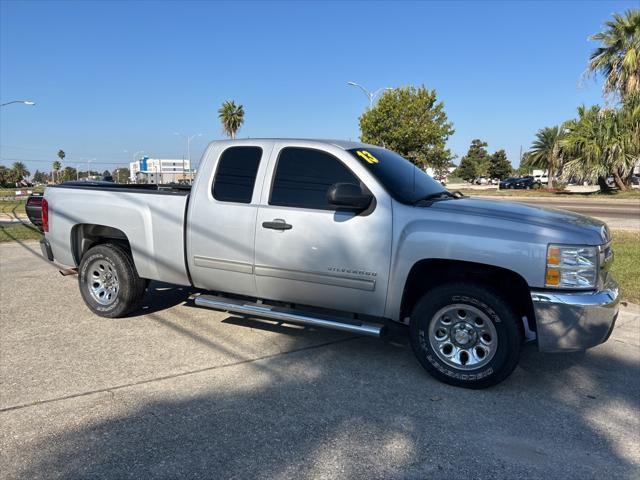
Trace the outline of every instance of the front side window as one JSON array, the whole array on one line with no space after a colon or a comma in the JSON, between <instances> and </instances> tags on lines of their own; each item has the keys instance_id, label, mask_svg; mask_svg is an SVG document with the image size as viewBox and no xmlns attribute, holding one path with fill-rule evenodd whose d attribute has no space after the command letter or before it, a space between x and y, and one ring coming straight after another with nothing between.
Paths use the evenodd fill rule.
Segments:
<instances>
[{"instance_id":1,"label":"front side window","mask_svg":"<svg viewBox=\"0 0 640 480\"><path fill-rule=\"evenodd\" d=\"M232 147L225 150L221 155L218 166L212 190L213 195L216 200L228 202L245 203L250 203L254 188L257 173L262 153L262 149L258 147L241 146L243 147Z\"/></svg>"},{"instance_id":2,"label":"front side window","mask_svg":"<svg viewBox=\"0 0 640 480\"><path fill-rule=\"evenodd\" d=\"M275 172L270 200L270 205L286 206L315 209L335 210L335 206L331 205L327 198L327 191L333 184L342 182L347 183L360 184L359 180L339 159L323 151L306 148L288 147L281 150Z\"/></svg>"}]
</instances>

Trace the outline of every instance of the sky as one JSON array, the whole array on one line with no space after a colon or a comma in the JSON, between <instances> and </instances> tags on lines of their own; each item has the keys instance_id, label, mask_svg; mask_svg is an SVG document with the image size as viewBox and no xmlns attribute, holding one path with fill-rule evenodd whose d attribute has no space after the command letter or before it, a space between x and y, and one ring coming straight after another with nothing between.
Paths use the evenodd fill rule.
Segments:
<instances>
[{"instance_id":1,"label":"sky","mask_svg":"<svg viewBox=\"0 0 640 480\"><path fill-rule=\"evenodd\" d=\"M538 129L572 118L579 104L603 103L600 79L583 78L589 55L597 44L588 40L614 13L637 7L637 1L563 2L228 2L14 1L0 0L0 102L19 99L34 100L36 107L14 104L0 108L0 165L22 160L30 170L50 170L59 148L68 153L64 164L84 168L88 159L95 170L127 166L135 152L143 151L153 158L181 158L187 153L184 139L173 133L202 134L191 142L191 156L195 164L209 141L224 138L216 112L222 102L231 99L245 106L245 121L238 137L286 137L359 139L358 118L369 104L365 94L346 83L351 80L371 89L412 85L435 89L455 130L447 145L460 160L474 137L486 141L490 152L505 148L510 161L517 166L521 147L526 151Z\"/></svg>"}]
</instances>

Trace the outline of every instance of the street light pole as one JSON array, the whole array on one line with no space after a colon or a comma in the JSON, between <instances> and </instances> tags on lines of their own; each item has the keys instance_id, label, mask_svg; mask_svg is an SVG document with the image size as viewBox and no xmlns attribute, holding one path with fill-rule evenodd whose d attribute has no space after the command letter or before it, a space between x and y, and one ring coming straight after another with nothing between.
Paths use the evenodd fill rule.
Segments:
<instances>
[{"instance_id":1,"label":"street light pole","mask_svg":"<svg viewBox=\"0 0 640 480\"><path fill-rule=\"evenodd\" d=\"M190 171L191 183L193 182L193 168L191 164L190 149L190 144L193 139L202 135L201 133L196 134L189 136L182 134L178 132L174 132L174 135L176 135L180 136L186 140L187 150L187 158L189 162ZM183 178L184 176L184 160L183 162Z\"/></svg>"},{"instance_id":2,"label":"street light pole","mask_svg":"<svg viewBox=\"0 0 640 480\"><path fill-rule=\"evenodd\" d=\"M91 159L88 159L87 162L87 181L89 181L90 173L90 163L96 160L95 158Z\"/></svg>"},{"instance_id":3,"label":"street light pole","mask_svg":"<svg viewBox=\"0 0 640 480\"><path fill-rule=\"evenodd\" d=\"M356 87L362 90L363 93L368 97L369 101L369 109L373 108L373 104L375 99L379 93L385 90L392 90L392 88L388 87L379 88L377 91L371 92L361 85L355 82L348 81L347 85Z\"/></svg>"},{"instance_id":4,"label":"street light pole","mask_svg":"<svg viewBox=\"0 0 640 480\"><path fill-rule=\"evenodd\" d=\"M34 106L35 106L35 102L27 100L16 100L12 101L0 104L0 107L3 107L11 104L20 103L25 105Z\"/></svg>"}]
</instances>

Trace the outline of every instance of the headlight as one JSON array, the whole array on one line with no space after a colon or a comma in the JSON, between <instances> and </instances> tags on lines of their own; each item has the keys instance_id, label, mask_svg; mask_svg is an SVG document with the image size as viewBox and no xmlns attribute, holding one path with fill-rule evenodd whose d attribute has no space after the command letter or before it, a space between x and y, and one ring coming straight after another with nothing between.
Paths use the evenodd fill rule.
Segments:
<instances>
[{"instance_id":1,"label":"headlight","mask_svg":"<svg viewBox=\"0 0 640 480\"><path fill-rule=\"evenodd\" d=\"M598 247L585 246L549 245L547 252L547 264L545 278L545 287L573 289L584 288L593 288L596 286L598 270Z\"/></svg>"}]
</instances>

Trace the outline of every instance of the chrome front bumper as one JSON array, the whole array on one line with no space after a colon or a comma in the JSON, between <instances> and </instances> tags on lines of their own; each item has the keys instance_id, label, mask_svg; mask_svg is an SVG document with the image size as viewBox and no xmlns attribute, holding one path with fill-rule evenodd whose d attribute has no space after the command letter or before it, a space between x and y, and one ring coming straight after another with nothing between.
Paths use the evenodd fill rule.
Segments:
<instances>
[{"instance_id":1,"label":"chrome front bumper","mask_svg":"<svg viewBox=\"0 0 640 480\"><path fill-rule=\"evenodd\" d=\"M538 347L541 352L560 352L584 350L605 342L613 329L618 313L618 284L609 274L602 291L583 293L584 292L564 293L545 291L531 291L536 320Z\"/></svg>"}]
</instances>

